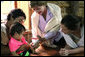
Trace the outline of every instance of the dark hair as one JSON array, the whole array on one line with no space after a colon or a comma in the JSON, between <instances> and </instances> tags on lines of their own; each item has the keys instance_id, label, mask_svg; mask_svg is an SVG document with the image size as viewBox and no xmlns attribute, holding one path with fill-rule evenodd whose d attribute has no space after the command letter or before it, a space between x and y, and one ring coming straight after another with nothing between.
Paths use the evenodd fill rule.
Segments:
<instances>
[{"instance_id":1,"label":"dark hair","mask_svg":"<svg viewBox=\"0 0 85 57\"><path fill-rule=\"evenodd\" d=\"M30 2L31 8L32 8L36 6L38 6L47 5L47 1L32 1Z\"/></svg>"},{"instance_id":2,"label":"dark hair","mask_svg":"<svg viewBox=\"0 0 85 57\"><path fill-rule=\"evenodd\" d=\"M10 31L10 35L12 36L16 33L20 34L21 33L26 30L24 26L18 22L16 22L11 26Z\"/></svg>"},{"instance_id":3,"label":"dark hair","mask_svg":"<svg viewBox=\"0 0 85 57\"><path fill-rule=\"evenodd\" d=\"M26 19L26 16L24 12L20 9L15 9L13 10L8 14L7 19L8 21L11 20L11 17L15 20L17 17L22 16Z\"/></svg>"},{"instance_id":4,"label":"dark hair","mask_svg":"<svg viewBox=\"0 0 85 57\"><path fill-rule=\"evenodd\" d=\"M61 22L61 24L64 24L68 29L72 30L76 30L79 26L80 24L78 23L81 23L81 20L79 16L68 15L64 16L64 17Z\"/></svg>"}]
</instances>

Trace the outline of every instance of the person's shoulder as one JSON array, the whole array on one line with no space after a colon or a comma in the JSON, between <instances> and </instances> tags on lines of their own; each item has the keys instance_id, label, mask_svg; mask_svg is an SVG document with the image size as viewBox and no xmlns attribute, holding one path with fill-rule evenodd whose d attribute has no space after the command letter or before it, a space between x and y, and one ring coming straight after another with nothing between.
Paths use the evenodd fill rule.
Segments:
<instances>
[{"instance_id":1,"label":"person's shoulder","mask_svg":"<svg viewBox=\"0 0 85 57\"><path fill-rule=\"evenodd\" d=\"M1 28L6 28L5 24L1 24Z\"/></svg>"},{"instance_id":2,"label":"person's shoulder","mask_svg":"<svg viewBox=\"0 0 85 57\"><path fill-rule=\"evenodd\" d=\"M1 24L1 31L6 33L6 28L5 24Z\"/></svg>"},{"instance_id":3,"label":"person's shoulder","mask_svg":"<svg viewBox=\"0 0 85 57\"><path fill-rule=\"evenodd\" d=\"M51 3L47 3L47 5L55 5L57 4Z\"/></svg>"},{"instance_id":4,"label":"person's shoulder","mask_svg":"<svg viewBox=\"0 0 85 57\"><path fill-rule=\"evenodd\" d=\"M31 18L33 18L39 15L39 14L34 11L31 16Z\"/></svg>"},{"instance_id":5,"label":"person's shoulder","mask_svg":"<svg viewBox=\"0 0 85 57\"><path fill-rule=\"evenodd\" d=\"M56 7L60 8L57 4L51 3L47 3L47 5L52 7Z\"/></svg>"},{"instance_id":6,"label":"person's shoulder","mask_svg":"<svg viewBox=\"0 0 85 57\"><path fill-rule=\"evenodd\" d=\"M61 9L58 5L50 3L47 3L48 8L54 13L60 12L61 10Z\"/></svg>"},{"instance_id":7,"label":"person's shoulder","mask_svg":"<svg viewBox=\"0 0 85 57\"><path fill-rule=\"evenodd\" d=\"M12 38L10 38L9 42L14 42L14 39Z\"/></svg>"}]
</instances>

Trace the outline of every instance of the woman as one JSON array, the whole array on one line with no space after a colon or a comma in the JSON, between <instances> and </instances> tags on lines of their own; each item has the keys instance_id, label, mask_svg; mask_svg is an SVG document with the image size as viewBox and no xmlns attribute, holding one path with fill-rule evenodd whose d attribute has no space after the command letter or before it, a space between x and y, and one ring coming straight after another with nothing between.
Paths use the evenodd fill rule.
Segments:
<instances>
[{"instance_id":1,"label":"woman","mask_svg":"<svg viewBox=\"0 0 85 57\"><path fill-rule=\"evenodd\" d=\"M47 40L45 41L50 40L50 42L48 42L48 44L46 44L51 47L54 47L53 42L57 35L56 35L58 32L60 26L60 22L62 18L61 15L61 11L60 7L54 4L48 3L45 1L31 1L31 9L32 7L34 11L31 17L32 19L31 18L32 22L32 38L33 36L32 40L32 44L35 45L36 45L37 41L38 43L38 38L41 38L43 42L45 40ZM47 54L42 52L40 52L44 50L41 45L36 49L37 54L38 53L40 53ZM58 42L62 37L59 33L60 37L57 37L56 42ZM48 45L50 43L51 41L51 43L52 44ZM50 52L49 56L51 54Z\"/></svg>"},{"instance_id":2,"label":"woman","mask_svg":"<svg viewBox=\"0 0 85 57\"><path fill-rule=\"evenodd\" d=\"M23 23L26 18L26 16L24 12L20 9L15 9L13 10L9 13L7 17L7 21L6 24L1 24L1 54L2 56L6 56L10 54L10 49L9 51L8 43L10 38L9 33L9 29L11 25L15 22L18 22Z\"/></svg>"},{"instance_id":3,"label":"woman","mask_svg":"<svg viewBox=\"0 0 85 57\"><path fill-rule=\"evenodd\" d=\"M81 25L81 23L80 19L81 21L80 17L71 15L67 15L62 19L61 24L61 26L64 38L65 38L67 44L65 48L62 48L59 52L61 56L65 56L73 54L81 53L84 52L84 25Z\"/></svg>"}]
</instances>

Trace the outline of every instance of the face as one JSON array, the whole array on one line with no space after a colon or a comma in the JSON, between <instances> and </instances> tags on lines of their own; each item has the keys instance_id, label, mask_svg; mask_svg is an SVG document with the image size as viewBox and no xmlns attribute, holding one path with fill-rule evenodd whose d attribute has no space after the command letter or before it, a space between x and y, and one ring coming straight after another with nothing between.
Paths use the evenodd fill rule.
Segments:
<instances>
[{"instance_id":1,"label":"face","mask_svg":"<svg viewBox=\"0 0 85 57\"><path fill-rule=\"evenodd\" d=\"M45 6L37 6L33 7L33 10L37 12L38 14L42 15L45 9Z\"/></svg>"},{"instance_id":2,"label":"face","mask_svg":"<svg viewBox=\"0 0 85 57\"><path fill-rule=\"evenodd\" d=\"M23 24L25 20L23 16L21 16L17 18L14 20L11 16L11 19L9 23L10 23L10 25L16 22L18 22L22 24Z\"/></svg>"},{"instance_id":3,"label":"face","mask_svg":"<svg viewBox=\"0 0 85 57\"><path fill-rule=\"evenodd\" d=\"M15 37L17 40L21 40L22 36L23 38L24 31L20 34L16 33L15 36Z\"/></svg>"},{"instance_id":4,"label":"face","mask_svg":"<svg viewBox=\"0 0 85 57\"><path fill-rule=\"evenodd\" d=\"M21 16L17 18L13 21L16 22L18 22L22 24L26 21L25 20L23 16Z\"/></svg>"},{"instance_id":5,"label":"face","mask_svg":"<svg viewBox=\"0 0 85 57\"><path fill-rule=\"evenodd\" d=\"M68 29L65 25L61 24L61 31L66 34L70 34L71 32L72 31Z\"/></svg>"}]
</instances>

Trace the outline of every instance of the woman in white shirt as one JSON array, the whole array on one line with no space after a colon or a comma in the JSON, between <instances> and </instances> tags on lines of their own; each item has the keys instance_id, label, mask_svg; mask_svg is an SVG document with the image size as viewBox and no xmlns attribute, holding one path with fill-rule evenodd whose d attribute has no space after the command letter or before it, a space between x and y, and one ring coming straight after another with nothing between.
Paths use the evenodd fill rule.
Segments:
<instances>
[{"instance_id":1,"label":"woman in white shirt","mask_svg":"<svg viewBox=\"0 0 85 57\"><path fill-rule=\"evenodd\" d=\"M50 47L56 47L53 43L54 38L56 38L56 42L58 42L62 37L63 36L57 37L56 37L59 33L58 32L60 28L60 23L62 18L61 13L61 9L58 5L50 3L47 3L47 1L31 1L31 5L30 3L32 9L34 10L34 11L31 17L32 25L32 35L33 39L32 37L32 43L34 47L38 41L39 36L38 38L37 35L39 35L40 36L42 40L45 40L49 42L44 43L45 46ZM46 55L46 51L47 49L45 51L41 45L36 49L37 54L38 53L45 53L44 57ZM52 54L50 50L49 52L51 53L49 55L53 54L53 52ZM43 52L44 50L45 52ZM41 56L43 56L42 54ZM51 41L48 41L49 40Z\"/></svg>"}]
</instances>

